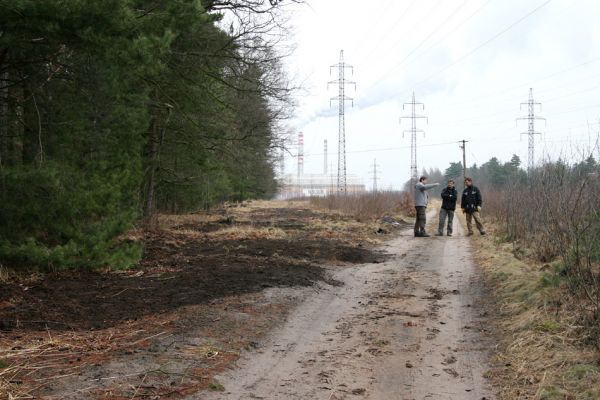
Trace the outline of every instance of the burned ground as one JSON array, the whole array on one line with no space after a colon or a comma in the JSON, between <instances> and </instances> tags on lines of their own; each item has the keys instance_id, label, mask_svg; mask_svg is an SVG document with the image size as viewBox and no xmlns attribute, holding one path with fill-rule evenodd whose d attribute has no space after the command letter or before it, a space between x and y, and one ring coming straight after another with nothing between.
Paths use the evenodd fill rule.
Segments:
<instances>
[{"instance_id":1,"label":"burned ground","mask_svg":"<svg viewBox=\"0 0 600 400\"><path fill-rule=\"evenodd\" d=\"M258 207L224 209L214 213L191 216L170 216L162 218L160 229L132 234L144 240L145 256L136 268L118 272L59 272L43 275L15 276L0 282L0 373L5 385L28 386L28 379L50 376L51 371L40 368L34 371L15 368L25 364L23 357L31 358L35 351L26 349L41 349L48 354L60 353L61 343L49 348L41 345L63 336L63 351L72 354L75 347L77 356L63 359L69 365L86 362L86 346L98 347L98 341L103 332L110 331L111 343L102 347L102 360L110 359L112 351L123 352L135 343L137 347L152 344L151 335L167 330L177 332L202 322L213 304L230 304L222 312L235 312L235 299L253 295L271 287L307 287L319 282L335 285L326 268L356 263L381 262L386 255L374 250L378 228L371 225L357 222L350 216L310 210L303 204L292 207L266 207L262 204ZM197 307L191 318L185 310ZM12 375L7 380L6 371L11 368ZM212 321L216 318L211 314L208 319ZM56 369L60 362L51 364Z\"/></svg>"}]
</instances>

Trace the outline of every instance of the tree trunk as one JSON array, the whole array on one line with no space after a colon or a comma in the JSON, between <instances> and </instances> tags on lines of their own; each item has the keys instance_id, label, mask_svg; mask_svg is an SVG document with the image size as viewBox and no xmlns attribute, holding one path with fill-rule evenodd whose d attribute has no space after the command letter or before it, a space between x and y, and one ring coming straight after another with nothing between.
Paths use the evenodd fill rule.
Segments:
<instances>
[{"instance_id":1,"label":"tree trunk","mask_svg":"<svg viewBox=\"0 0 600 400\"><path fill-rule=\"evenodd\" d=\"M143 211L144 213L144 225L147 227L154 227L157 225L156 204L156 173L158 165L159 132L157 110L153 110L156 114L152 117L152 121L148 131L148 141L146 147L146 173L144 178L145 182L144 187L145 187Z\"/></svg>"},{"instance_id":2,"label":"tree trunk","mask_svg":"<svg viewBox=\"0 0 600 400\"><path fill-rule=\"evenodd\" d=\"M0 89L0 169L7 165L10 155L11 143L9 135L11 121L9 117L9 104L8 71L1 74L0 85L3 89ZM4 69L5 65L0 65Z\"/></svg>"},{"instance_id":3,"label":"tree trunk","mask_svg":"<svg viewBox=\"0 0 600 400\"><path fill-rule=\"evenodd\" d=\"M23 122L22 159L24 164L34 164L41 150L38 145L38 135L39 115L37 109L37 105L33 94L25 83L23 90L24 99L23 104Z\"/></svg>"}]
</instances>

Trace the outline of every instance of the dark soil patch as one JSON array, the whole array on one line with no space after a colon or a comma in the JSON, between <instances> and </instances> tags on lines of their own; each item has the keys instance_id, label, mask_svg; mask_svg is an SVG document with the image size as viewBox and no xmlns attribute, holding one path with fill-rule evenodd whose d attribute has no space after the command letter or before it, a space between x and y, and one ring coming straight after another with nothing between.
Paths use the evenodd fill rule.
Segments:
<instances>
[{"instance_id":1,"label":"dark soil patch","mask_svg":"<svg viewBox=\"0 0 600 400\"><path fill-rule=\"evenodd\" d=\"M63 387L71 390L82 376L93 377L85 398L131 398L137 394L149 397L177 398L206 387L215 373L229 365L241 349L256 341L282 319L294 303L285 301L261 303L262 292L269 287L305 287L320 282L336 285L323 265L382 262L387 255L375 251L365 240L365 228L354 224L342 233L321 223L318 230L328 229L328 234L321 238L311 221L351 221L352 217L333 213L327 214L300 208L264 208L245 210L236 208L225 213L217 211L218 217L199 221L184 217L172 217L169 228L144 233L145 255L136 268L122 272L65 271L43 275L22 276L0 283L0 349L10 351L8 362L21 368L15 376L21 383L9 383L10 389L3 388L0 378L0 398L5 390L28 395L33 390L48 394ZM188 361L197 369L198 379L173 376L127 378L122 385L112 381L101 383L94 378L116 374L103 367L113 360L170 360L178 365ZM197 337L212 338L221 350L218 357L205 360L205 364L197 366ZM135 388L126 382L142 379ZM183 349L192 349L190 355L182 355ZM34 374L29 371L30 364L37 369ZM49 380L42 388L39 379Z\"/></svg>"},{"instance_id":2,"label":"dark soil patch","mask_svg":"<svg viewBox=\"0 0 600 400\"><path fill-rule=\"evenodd\" d=\"M135 321L147 315L155 315L172 311L183 306L203 304L219 298L261 291L267 287L309 286L320 280L331 283L325 269L315 264L337 262L359 263L382 262L384 254L335 239L311 239L300 236L292 239L268 239L220 240L192 237L172 231L155 231L146 233L144 258L137 269L121 273L79 272L62 272L45 275L36 283L25 285L17 281L0 283L0 303L8 306L0 308L0 330L9 330L18 327L22 329L100 329L110 327L125 321ZM256 212L254 218L259 222L276 214L282 221L287 209L269 209ZM312 217L314 213L293 210L292 214L305 214ZM205 224L196 224L201 228Z\"/></svg>"},{"instance_id":3,"label":"dark soil patch","mask_svg":"<svg viewBox=\"0 0 600 400\"><path fill-rule=\"evenodd\" d=\"M142 263L140 272L146 272L141 275L90 272L49 274L33 287L26 287L5 283L0 285L0 302L8 300L13 306L0 311L3 329L18 326L23 328L56 329L97 329L109 327L127 320L136 320L148 314L155 315L184 306L205 303L217 298L259 291L272 286L308 286L319 280L327 280L324 269L305 262L295 262L291 260L281 260L251 255L253 250L237 251L228 255L222 251L224 244L215 245L214 253L210 246L187 243L178 249L174 249L162 254L163 247L158 239L149 239L149 253ZM152 267L171 267L168 272L152 273Z\"/></svg>"}]
</instances>

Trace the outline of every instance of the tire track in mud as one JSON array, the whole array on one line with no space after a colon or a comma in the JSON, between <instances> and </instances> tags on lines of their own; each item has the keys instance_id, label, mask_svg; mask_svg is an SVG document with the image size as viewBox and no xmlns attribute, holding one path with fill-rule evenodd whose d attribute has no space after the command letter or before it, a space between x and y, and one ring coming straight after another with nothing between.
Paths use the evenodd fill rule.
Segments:
<instances>
[{"instance_id":1,"label":"tire track in mud","mask_svg":"<svg viewBox=\"0 0 600 400\"><path fill-rule=\"evenodd\" d=\"M384 249L394 256L382 264L369 264L333 271L331 276L345 285L334 287L323 284L307 291L306 298L289 317L287 322L256 350L243 354L237 368L217 378L225 388L225 392L197 394L188 399L349 399L353 398L414 400L421 399L493 399L492 394L483 376L487 370L486 357L490 342L485 333L485 315L481 315L477 306L478 300L483 294L469 251L470 243L457 226L458 235L453 237L414 238L408 230L400 237L388 243Z\"/></svg>"}]
</instances>

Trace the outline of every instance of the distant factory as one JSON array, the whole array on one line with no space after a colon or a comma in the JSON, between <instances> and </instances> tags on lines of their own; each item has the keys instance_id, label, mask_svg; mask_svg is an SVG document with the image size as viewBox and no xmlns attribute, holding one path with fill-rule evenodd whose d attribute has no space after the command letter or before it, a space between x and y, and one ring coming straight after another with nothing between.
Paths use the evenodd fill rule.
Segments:
<instances>
[{"instance_id":1,"label":"distant factory","mask_svg":"<svg viewBox=\"0 0 600 400\"><path fill-rule=\"evenodd\" d=\"M301 131L298 136L297 159L297 174L284 174L282 170L279 180L279 189L277 199L288 199L306 197L323 197L335 194L346 194L351 195L365 192L366 189L361 177L354 175L347 175L343 170L338 183L338 175L334 174L328 173L328 153L327 140L324 140L324 145L323 174L304 174L304 136ZM281 160L281 166L283 169L283 160Z\"/></svg>"},{"instance_id":2,"label":"distant factory","mask_svg":"<svg viewBox=\"0 0 600 400\"><path fill-rule=\"evenodd\" d=\"M322 197L334 194L338 194L337 185L337 176L329 174L304 174L300 176L292 174L287 174L280 180L279 199L287 199L303 197L311 197L318 196ZM351 195L365 192L366 189L361 177L354 175L347 175L346 180L346 194Z\"/></svg>"}]
</instances>

